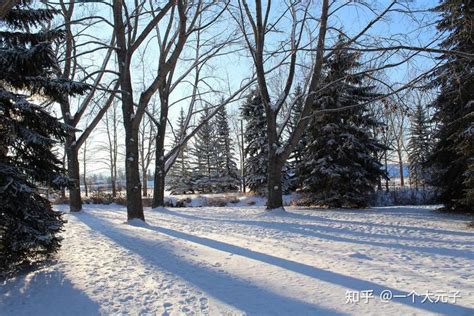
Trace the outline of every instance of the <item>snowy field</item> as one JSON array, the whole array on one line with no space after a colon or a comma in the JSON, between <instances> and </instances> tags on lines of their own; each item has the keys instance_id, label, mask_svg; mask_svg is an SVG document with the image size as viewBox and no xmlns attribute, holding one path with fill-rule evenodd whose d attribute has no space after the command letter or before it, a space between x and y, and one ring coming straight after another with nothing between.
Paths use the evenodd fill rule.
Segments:
<instances>
[{"instance_id":1,"label":"snowy field","mask_svg":"<svg viewBox=\"0 0 474 316\"><path fill-rule=\"evenodd\" d=\"M0 315L95 315L99 314L164 315L344 315L406 315L417 314L474 315L474 230L467 228L467 217L438 214L427 207L393 207L364 210L315 210L288 208L289 214L265 214L262 207L186 208L146 210L147 224L140 222L125 224L126 214L124 207L88 205L82 214L68 215L63 245L55 264L5 282L0 288Z\"/></svg>"}]
</instances>

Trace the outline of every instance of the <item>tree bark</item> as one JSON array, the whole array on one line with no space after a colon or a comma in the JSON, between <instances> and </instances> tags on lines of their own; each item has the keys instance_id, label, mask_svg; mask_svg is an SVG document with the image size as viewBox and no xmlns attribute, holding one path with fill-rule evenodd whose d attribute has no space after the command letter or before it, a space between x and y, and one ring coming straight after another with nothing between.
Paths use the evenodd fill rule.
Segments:
<instances>
[{"instance_id":1,"label":"tree bark","mask_svg":"<svg viewBox=\"0 0 474 316\"><path fill-rule=\"evenodd\" d=\"M280 163L280 157L278 156L276 151L278 147L278 138L276 124L276 117L275 112L271 111L267 111L267 124L268 146L267 180L267 204L266 209L269 210L283 208L281 173L282 173L282 163Z\"/></svg>"},{"instance_id":2,"label":"tree bark","mask_svg":"<svg viewBox=\"0 0 474 316\"><path fill-rule=\"evenodd\" d=\"M399 165L400 179L400 183L401 187L404 187L404 181L403 166L404 166L402 158L402 154L401 150L398 150L397 153L398 155Z\"/></svg>"},{"instance_id":3,"label":"tree bark","mask_svg":"<svg viewBox=\"0 0 474 316\"><path fill-rule=\"evenodd\" d=\"M280 208L283 208L282 189L282 166L277 160L275 153L269 155L268 171L267 182L268 197L266 209L268 210L272 210Z\"/></svg>"},{"instance_id":4,"label":"tree bark","mask_svg":"<svg viewBox=\"0 0 474 316\"><path fill-rule=\"evenodd\" d=\"M124 122L126 134L126 161L125 165L126 175L127 213L128 220L137 219L145 220L143 209L141 193L141 188L139 168L139 159L138 136L138 128L134 127L131 121L124 119Z\"/></svg>"},{"instance_id":5,"label":"tree bark","mask_svg":"<svg viewBox=\"0 0 474 316\"><path fill-rule=\"evenodd\" d=\"M76 146L76 139L74 133L71 136L67 138L65 147L66 149L68 169L68 176L72 182L72 185L69 189L69 200L70 212L78 212L82 210L82 203L80 187L80 167L78 155L78 150Z\"/></svg>"},{"instance_id":6,"label":"tree bark","mask_svg":"<svg viewBox=\"0 0 474 316\"><path fill-rule=\"evenodd\" d=\"M84 143L83 154L83 180L85 196L88 197L89 194L88 193L87 174L87 168L86 170L87 162L87 147L86 143Z\"/></svg>"},{"instance_id":7,"label":"tree bark","mask_svg":"<svg viewBox=\"0 0 474 316\"><path fill-rule=\"evenodd\" d=\"M159 207L163 207L164 205L165 178L166 175L165 170L165 163L164 159L156 159L155 167L154 184L154 191L152 205L153 208ZM163 157L164 153L164 150L157 150L156 153L162 155L158 157Z\"/></svg>"},{"instance_id":8,"label":"tree bark","mask_svg":"<svg viewBox=\"0 0 474 316\"><path fill-rule=\"evenodd\" d=\"M147 193L148 188L147 185L147 170L146 168L142 168L142 193L143 197L147 197L148 194Z\"/></svg>"},{"instance_id":9,"label":"tree bark","mask_svg":"<svg viewBox=\"0 0 474 316\"><path fill-rule=\"evenodd\" d=\"M126 153L125 160L126 182L127 206L127 216L128 220L137 219L145 220L142 202L140 177L139 168L139 157L138 134L140 118L134 110L133 88L130 69L130 65L133 51L128 45L125 32L125 27L122 14L123 0L117 0L113 2L113 8L114 26L116 35L117 45L116 53L120 76L119 79L121 90L123 121L125 132L125 145Z\"/></svg>"},{"instance_id":10,"label":"tree bark","mask_svg":"<svg viewBox=\"0 0 474 316\"><path fill-rule=\"evenodd\" d=\"M384 159L385 169L385 171L388 175L388 163L387 150L385 150ZM389 181L388 176L385 181L386 192L389 192Z\"/></svg>"},{"instance_id":11,"label":"tree bark","mask_svg":"<svg viewBox=\"0 0 474 316\"><path fill-rule=\"evenodd\" d=\"M112 196L114 199L117 195L116 182L116 178L115 180L114 176L112 171L111 182Z\"/></svg>"},{"instance_id":12,"label":"tree bark","mask_svg":"<svg viewBox=\"0 0 474 316\"><path fill-rule=\"evenodd\" d=\"M165 182L166 172L165 165L166 163L164 145L165 141L166 129L166 124L168 113L168 94L165 87L161 87L159 91L160 93L160 104L161 102L160 120L157 129L155 152L155 164L154 187L154 192L153 196L152 207L164 207L164 200Z\"/></svg>"}]
</instances>

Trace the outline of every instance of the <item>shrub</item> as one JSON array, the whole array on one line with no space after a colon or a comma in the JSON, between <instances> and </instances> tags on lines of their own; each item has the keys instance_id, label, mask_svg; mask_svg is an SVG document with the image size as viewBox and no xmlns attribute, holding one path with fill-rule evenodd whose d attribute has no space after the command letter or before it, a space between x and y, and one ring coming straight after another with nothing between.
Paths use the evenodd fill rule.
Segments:
<instances>
[{"instance_id":1,"label":"shrub","mask_svg":"<svg viewBox=\"0 0 474 316\"><path fill-rule=\"evenodd\" d=\"M227 206L228 200L224 197L213 197L211 198L207 198L207 204L208 206L217 207L223 207Z\"/></svg>"},{"instance_id":2,"label":"shrub","mask_svg":"<svg viewBox=\"0 0 474 316\"><path fill-rule=\"evenodd\" d=\"M315 204L315 202L313 198L309 194L306 194L302 195L298 198L291 201L290 204L292 206L308 207L316 205Z\"/></svg>"}]
</instances>

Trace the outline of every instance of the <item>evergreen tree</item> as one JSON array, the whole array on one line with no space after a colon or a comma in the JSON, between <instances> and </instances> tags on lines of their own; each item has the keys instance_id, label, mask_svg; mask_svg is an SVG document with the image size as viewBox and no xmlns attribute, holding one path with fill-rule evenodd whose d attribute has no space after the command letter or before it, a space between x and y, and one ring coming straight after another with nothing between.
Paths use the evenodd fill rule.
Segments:
<instances>
[{"instance_id":1,"label":"evergreen tree","mask_svg":"<svg viewBox=\"0 0 474 316\"><path fill-rule=\"evenodd\" d=\"M289 181L289 187L292 192L302 187L303 181L302 173L304 169L304 151L308 143L308 136L306 131L301 138L299 142L295 147L289 159L288 167ZM297 85L293 94L293 100L294 104L289 121L288 128L292 132L296 126L301 115L304 103L303 90L300 84Z\"/></svg>"},{"instance_id":2,"label":"evergreen tree","mask_svg":"<svg viewBox=\"0 0 474 316\"><path fill-rule=\"evenodd\" d=\"M266 128L265 110L261 98L256 91L253 91L247 98L241 109L242 116L245 122L244 139L246 144L245 151L245 157L244 170L246 178L246 184L252 192L259 194L264 194L266 189L267 164L268 158L268 142Z\"/></svg>"},{"instance_id":3,"label":"evergreen tree","mask_svg":"<svg viewBox=\"0 0 474 316\"><path fill-rule=\"evenodd\" d=\"M191 151L194 166L192 176L192 184L193 190L203 193L210 193L216 191L216 181L218 177L217 166L217 153L215 140L215 133L211 122L207 118L210 114L209 108L206 106L203 110L201 121L205 123L203 125L196 134L194 138L194 145Z\"/></svg>"},{"instance_id":4,"label":"evergreen tree","mask_svg":"<svg viewBox=\"0 0 474 316\"><path fill-rule=\"evenodd\" d=\"M63 141L70 130L47 112L43 107L34 103L32 97L46 97L57 102L66 95L85 92L87 86L58 78L59 69L52 48L52 41L59 40L64 34L60 31L40 30L39 26L49 24L57 11L37 8L32 0L22 0L17 3L1 22L5 27L0 33L0 260L0 270L9 270L21 264L41 259L58 250L61 240L58 235L64 222L60 213L53 210L48 200L40 195L36 186L40 184L58 188L69 182L62 176L63 170L61 164L52 151L53 145L58 141Z\"/></svg>"},{"instance_id":5,"label":"evergreen tree","mask_svg":"<svg viewBox=\"0 0 474 316\"><path fill-rule=\"evenodd\" d=\"M191 179L192 174L191 169L189 162L188 148L187 145L184 145L178 154L175 161L168 174L169 181L168 184L168 190L170 190L172 194L185 194L193 191ZM173 147L177 146L184 138L186 136L185 121L185 117L183 109L181 107L180 115L177 123L178 127L176 135L174 142Z\"/></svg>"},{"instance_id":6,"label":"evergreen tree","mask_svg":"<svg viewBox=\"0 0 474 316\"><path fill-rule=\"evenodd\" d=\"M473 153L474 123L474 60L454 54L445 54L440 57L445 63L435 71L433 85L439 88L440 92L433 105L436 111L434 117L439 126L435 134L437 142L429 159L427 165L435 170L430 183L440 191L440 197L447 210L459 210L470 211L474 210L474 157ZM450 33L441 44L442 49L471 53L474 51L474 2L469 0L443 0L434 10L442 15L437 25L438 31Z\"/></svg>"},{"instance_id":7,"label":"evergreen tree","mask_svg":"<svg viewBox=\"0 0 474 316\"><path fill-rule=\"evenodd\" d=\"M244 153L246 158L244 164L244 171L246 178L246 184L250 191L260 195L266 195L266 183L268 159L268 140L266 126L266 119L265 110L261 98L255 90L249 94L246 101L242 106L241 111L243 120L245 121L244 138L246 145ZM286 164L282 169L282 189L284 193L288 193L290 184L289 168Z\"/></svg>"},{"instance_id":8,"label":"evergreen tree","mask_svg":"<svg viewBox=\"0 0 474 316\"><path fill-rule=\"evenodd\" d=\"M428 171L425 167L427 160L427 158L431 151L430 140L429 121L424 107L418 103L413 114L410 130L410 136L408 146L408 153L410 176L410 180L415 186L417 188L425 183L429 178Z\"/></svg>"},{"instance_id":9,"label":"evergreen tree","mask_svg":"<svg viewBox=\"0 0 474 316\"><path fill-rule=\"evenodd\" d=\"M304 188L315 193L315 200L319 203L332 207L363 207L367 205L368 196L373 190L383 172L374 154L385 147L377 142L370 131L379 124L370 113L368 107L364 104L376 97L373 87L364 85L364 76L353 74L359 66L357 54L349 52L344 49L345 42L341 39L336 45L334 53L325 63L326 74L323 84L332 84L321 93L315 106L315 110L332 110L346 108L338 111L330 111L318 113L313 120L309 130L310 142L305 151L305 173Z\"/></svg>"},{"instance_id":10,"label":"evergreen tree","mask_svg":"<svg viewBox=\"0 0 474 316\"><path fill-rule=\"evenodd\" d=\"M237 164L234 158L234 151L233 142L230 136L230 131L226 109L223 107L217 112L213 126L215 126L215 139L214 137L217 159L217 169L218 177L216 182L217 190L225 192L228 191L238 190L240 181Z\"/></svg>"}]
</instances>

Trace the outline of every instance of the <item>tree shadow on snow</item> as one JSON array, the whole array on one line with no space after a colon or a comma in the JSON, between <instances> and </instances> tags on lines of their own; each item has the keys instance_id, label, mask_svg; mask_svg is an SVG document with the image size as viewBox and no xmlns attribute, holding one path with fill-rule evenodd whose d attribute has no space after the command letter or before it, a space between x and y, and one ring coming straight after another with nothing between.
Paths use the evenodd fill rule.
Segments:
<instances>
[{"instance_id":1,"label":"tree shadow on snow","mask_svg":"<svg viewBox=\"0 0 474 316\"><path fill-rule=\"evenodd\" d=\"M285 311L300 314L309 312L314 313L334 314L334 311L322 309L321 307L312 305L273 293L262 288L254 288L248 283L181 260L174 255L157 248L153 242L140 239L121 232L116 229L101 229L102 232L119 244L148 260L152 264L163 268L177 275L194 284L211 295L244 311L251 313L256 304L270 313L285 313ZM430 312L454 315L474 315L474 309L448 303L427 304L422 302L425 296L410 296L410 293L377 284L373 282L314 267L309 265L258 252L238 246L165 228L151 226L146 228L162 234L195 243L204 246L252 259L311 277L323 281L358 291L373 290L374 295L378 298L383 291L389 290L395 296L404 296L405 298L394 299L395 302ZM84 218L83 221L93 229L100 229L95 221ZM97 217L96 221L103 221ZM345 298L341 297L341 304ZM104 222L103 226L110 225Z\"/></svg>"},{"instance_id":2,"label":"tree shadow on snow","mask_svg":"<svg viewBox=\"0 0 474 316\"><path fill-rule=\"evenodd\" d=\"M474 254L472 251L449 248L437 247L428 247L407 245L396 242L391 242L371 240L366 240L358 238L353 238L334 235L337 234L345 234L351 236L356 236L366 238L371 238L409 240L416 243L424 241L450 243L449 241L437 240L430 239L426 240L415 236L406 238L400 238L388 235L378 234L373 234L362 232L352 231L349 227L341 228L336 228L328 226L310 225L292 223L261 221L243 221L229 220L227 222L273 229L281 231L283 230L291 233L339 242L352 243L360 245L365 245L404 250L451 257L465 258L470 260L474 260ZM451 242L454 246L460 246L459 242ZM463 241L462 245L472 244Z\"/></svg>"},{"instance_id":3,"label":"tree shadow on snow","mask_svg":"<svg viewBox=\"0 0 474 316\"><path fill-rule=\"evenodd\" d=\"M339 312L289 297L284 296L242 280L232 277L225 273L211 270L201 265L194 264L179 257L166 248L150 240L145 240L122 232L118 229L111 227L109 222L96 217L80 217L81 221L95 231L99 231L119 245L139 255L151 265L175 275L194 285L211 296L248 314L262 313L270 315L280 314L311 315L344 315ZM164 234L175 237L174 231L159 228L147 225L139 229L149 229ZM178 236L184 239L184 235Z\"/></svg>"},{"instance_id":4,"label":"tree shadow on snow","mask_svg":"<svg viewBox=\"0 0 474 316\"><path fill-rule=\"evenodd\" d=\"M237 220L221 219L201 217L163 208L158 211L159 213L193 220L217 222L224 222L232 224L250 225L279 230L283 230L291 233L309 236L341 242L345 242L405 250L414 251L438 255L474 259L474 252L450 248L436 247L428 247L404 245L397 242L385 242L355 239L329 234L325 234L329 232L339 234L343 234L368 238L394 240L398 241L403 240L417 242L426 242L440 244L451 244L455 246L460 246L459 241L446 240L441 237L438 239L415 236L397 236L380 233L361 232L350 229L350 227L337 227L325 226L314 224L306 224L276 221L266 221L264 220L272 217L266 216L256 221L251 219ZM339 224L364 226L372 228L404 229L403 234L415 233L428 234L451 235L466 237L474 237L474 233L470 232L447 231L441 229L413 227L393 224L384 224L334 219L331 219L320 216L288 212L282 216L278 215L278 217L309 221L317 223L335 223ZM462 246L474 245L474 242L463 241Z\"/></svg>"},{"instance_id":5,"label":"tree shadow on snow","mask_svg":"<svg viewBox=\"0 0 474 316\"><path fill-rule=\"evenodd\" d=\"M0 314L5 316L10 315L14 316L47 315L55 316L70 315L100 315L100 306L89 298L85 293L75 288L71 282L66 278L62 272L54 270L43 269L32 273L19 276L16 279L7 281L5 285L1 285L0 298ZM48 303L53 297L55 303Z\"/></svg>"}]
</instances>

